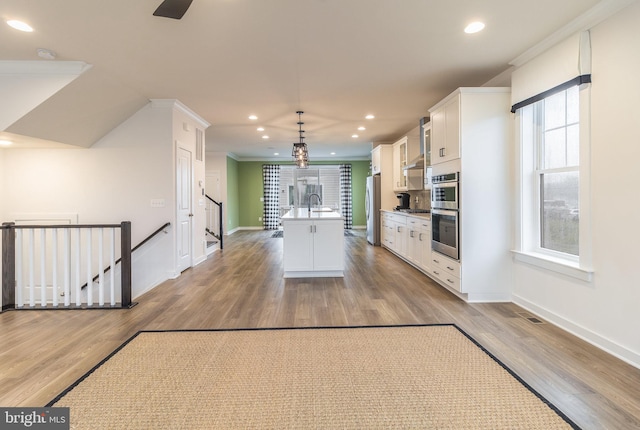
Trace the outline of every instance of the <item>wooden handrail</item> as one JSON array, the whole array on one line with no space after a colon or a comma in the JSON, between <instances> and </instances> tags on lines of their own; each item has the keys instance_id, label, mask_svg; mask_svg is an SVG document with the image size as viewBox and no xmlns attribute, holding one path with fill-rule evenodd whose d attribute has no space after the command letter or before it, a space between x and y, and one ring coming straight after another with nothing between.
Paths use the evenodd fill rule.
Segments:
<instances>
[{"instance_id":1,"label":"wooden handrail","mask_svg":"<svg viewBox=\"0 0 640 430\"><path fill-rule=\"evenodd\" d=\"M218 206L219 210L219 221L220 219L219 227L219 231L217 234L205 227L205 231L217 238L220 242L220 249L223 249L223 202L218 202L214 199L209 196L210 195L205 194L205 197L214 204Z\"/></svg>"},{"instance_id":2,"label":"wooden handrail","mask_svg":"<svg viewBox=\"0 0 640 430\"><path fill-rule=\"evenodd\" d=\"M142 241L137 245L131 249L131 254L138 249L146 243L163 230L171 225L169 221L148 236ZM111 270L111 264L104 269L103 274ZM99 273L92 278L94 282L99 279ZM118 258L115 262L116 265L121 262L121 258ZM85 289L88 285L86 282L80 289ZM118 227L121 225L115 225Z\"/></svg>"}]
</instances>

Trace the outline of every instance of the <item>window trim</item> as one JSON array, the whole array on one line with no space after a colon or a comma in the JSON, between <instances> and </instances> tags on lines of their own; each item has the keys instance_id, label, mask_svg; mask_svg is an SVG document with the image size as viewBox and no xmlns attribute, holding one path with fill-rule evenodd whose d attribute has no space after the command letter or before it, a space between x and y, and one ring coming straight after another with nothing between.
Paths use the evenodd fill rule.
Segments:
<instances>
[{"instance_id":1,"label":"window trim","mask_svg":"<svg viewBox=\"0 0 640 430\"><path fill-rule=\"evenodd\" d=\"M540 201L531 202L531 193L537 193L534 188L540 186L540 178L537 163L537 153L527 153L528 148L523 147L524 142L520 109L515 111L516 151L516 177L517 183L514 213L516 220L514 248L512 252L515 261L521 262L553 272L579 279L586 282L592 282L594 273L592 263L590 179L591 153L590 146L590 127L591 83L579 85L579 117L580 148L578 172L580 177L579 206L580 213L579 236L579 256L554 251L540 248L539 240L532 243L532 237L539 233ZM528 173L536 176L529 179L524 178Z\"/></svg>"}]
</instances>

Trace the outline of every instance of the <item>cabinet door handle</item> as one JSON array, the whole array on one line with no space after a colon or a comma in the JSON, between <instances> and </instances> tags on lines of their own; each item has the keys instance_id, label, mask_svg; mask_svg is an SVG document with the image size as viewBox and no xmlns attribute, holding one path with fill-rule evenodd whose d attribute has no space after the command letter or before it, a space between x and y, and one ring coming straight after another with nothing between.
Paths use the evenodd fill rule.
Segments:
<instances>
[{"instance_id":1,"label":"cabinet door handle","mask_svg":"<svg viewBox=\"0 0 640 430\"><path fill-rule=\"evenodd\" d=\"M440 273L439 272L434 270L433 273L436 275L440 275Z\"/></svg>"},{"instance_id":2,"label":"cabinet door handle","mask_svg":"<svg viewBox=\"0 0 640 430\"><path fill-rule=\"evenodd\" d=\"M419 233L419 237L418 235L419 241L422 241L422 237L423 233Z\"/></svg>"},{"instance_id":3,"label":"cabinet door handle","mask_svg":"<svg viewBox=\"0 0 640 430\"><path fill-rule=\"evenodd\" d=\"M435 259L432 260L432 261L438 264L439 264L439 261Z\"/></svg>"},{"instance_id":4,"label":"cabinet door handle","mask_svg":"<svg viewBox=\"0 0 640 430\"><path fill-rule=\"evenodd\" d=\"M313 233L313 225L310 225L310 233Z\"/></svg>"},{"instance_id":5,"label":"cabinet door handle","mask_svg":"<svg viewBox=\"0 0 640 430\"><path fill-rule=\"evenodd\" d=\"M449 266L447 266L447 270L448 269L452 271L455 269Z\"/></svg>"},{"instance_id":6,"label":"cabinet door handle","mask_svg":"<svg viewBox=\"0 0 640 430\"><path fill-rule=\"evenodd\" d=\"M397 231L399 234L400 230L400 228L398 225L397 227Z\"/></svg>"},{"instance_id":7,"label":"cabinet door handle","mask_svg":"<svg viewBox=\"0 0 640 430\"><path fill-rule=\"evenodd\" d=\"M446 280L448 280L446 281L452 284L454 284L454 280L453 282L452 280L447 278Z\"/></svg>"}]
</instances>

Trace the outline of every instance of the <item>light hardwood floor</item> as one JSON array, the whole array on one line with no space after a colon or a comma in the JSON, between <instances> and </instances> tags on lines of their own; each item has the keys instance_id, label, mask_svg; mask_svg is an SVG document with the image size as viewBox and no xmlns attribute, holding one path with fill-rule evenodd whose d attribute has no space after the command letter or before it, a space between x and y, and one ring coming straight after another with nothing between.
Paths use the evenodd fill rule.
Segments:
<instances>
[{"instance_id":1,"label":"light hardwood floor","mask_svg":"<svg viewBox=\"0 0 640 430\"><path fill-rule=\"evenodd\" d=\"M469 334L584 429L640 429L640 371L548 323L534 324L520 314L525 311L514 304L466 304L384 249L368 245L361 231L358 237L346 238L346 272L344 278L282 279L282 239L271 239L271 231L236 232L225 241L225 249L212 255L206 262L184 272L178 279L166 282L137 299L140 305L128 310L53 311L11 311L0 314L0 406L42 406L98 363L124 341L139 330L161 329L382 325L390 324L455 323Z\"/></svg>"}]
</instances>

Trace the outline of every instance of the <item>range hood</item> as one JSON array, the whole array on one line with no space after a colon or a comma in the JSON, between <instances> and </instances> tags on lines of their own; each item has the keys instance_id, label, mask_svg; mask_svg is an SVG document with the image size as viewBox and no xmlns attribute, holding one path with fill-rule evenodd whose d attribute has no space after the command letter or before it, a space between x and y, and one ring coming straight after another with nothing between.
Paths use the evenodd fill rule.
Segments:
<instances>
[{"instance_id":1,"label":"range hood","mask_svg":"<svg viewBox=\"0 0 640 430\"><path fill-rule=\"evenodd\" d=\"M419 139L420 143L419 148L420 154L415 158L409 161L403 168L404 171L411 170L420 170L424 169L424 140L423 127L425 123L429 121L429 117L420 118L419 127Z\"/></svg>"},{"instance_id":2,"label":"range hood","mask_svg":"<svg viewBox=\"0 0 640 430\"><path fill-rule=\"evenodd\" d=\"M409 162L403 168L404 171L408 170L423 169L424 167L424 154L420 154L420 155Z\"/></svg>"}]
</instances>

